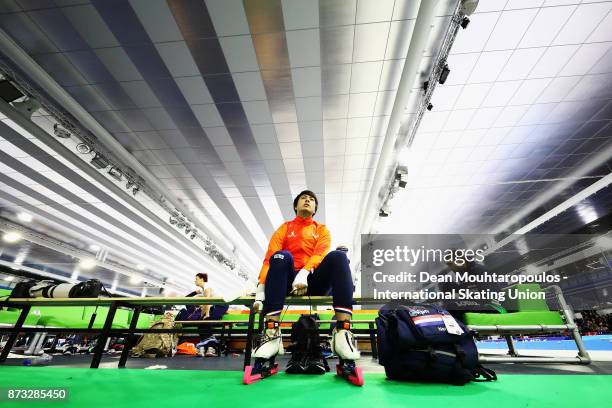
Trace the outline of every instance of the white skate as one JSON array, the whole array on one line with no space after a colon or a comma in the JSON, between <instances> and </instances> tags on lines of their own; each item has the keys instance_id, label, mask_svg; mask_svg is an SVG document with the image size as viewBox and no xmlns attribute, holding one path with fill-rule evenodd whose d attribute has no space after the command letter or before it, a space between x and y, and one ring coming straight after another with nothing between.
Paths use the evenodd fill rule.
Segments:
<instances>
[{"instance_id":1,"label":"white skate","mask_svg":"<svg viewBox=\"0 0 612 408\"><path fill-rule=\"evenodd\" d=\"M355 365L355 360L360 359L360 353L357 347L357 343L353 334L350 329L351 325L349 321L337 321L332 336L331 349L339 358L339 363L336 367L336 374L346 379L353 384L359 386L363 386L364 382L362 369Z\"/></svg>"},{"instance_id":2,"label":"white skate","mask_svg":"<svg viewBox=\"0 0 612 408\"><path fill-rule=\"evenodd\" d=\"M253 352L253 356L255 360L254 364L245 367L243 378L243 383L248 385L262 379L273 375L278 372L278 363L275 363L276 356L284 354L284 350L282 342L282 337L279 322L271 321L267 321L265 330L263 334L260 342Z\"/></svg>"}]
</instances>

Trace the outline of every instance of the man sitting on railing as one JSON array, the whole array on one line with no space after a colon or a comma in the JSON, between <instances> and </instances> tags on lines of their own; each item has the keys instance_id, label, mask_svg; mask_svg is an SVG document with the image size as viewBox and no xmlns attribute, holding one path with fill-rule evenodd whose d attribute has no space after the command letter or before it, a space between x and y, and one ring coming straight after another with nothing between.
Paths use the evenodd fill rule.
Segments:
<instances>
[{"instance_id":1,"label":"man sitting on railing","mask_svg":"<svg viewBox=\"0 0 612 408\"><path fill-rule=\"evenodd\" d=\"M345 252L336 250L328 253L331 242L330 234L326 226L313 220L313 216L317 211L318 199L312 191L304 190L294 199L293 206L296 217L292 220L284 223L273 234L260 272L254 307L257 311L262 305L266 323L261 344L254 351L254 358L269 359L284 352L282 342L279 320L287 294L302 296L323 296L331 294L337 322L332 339L332 349L342 360L353 361L360 357L351 328L351 322L353 298L353 283L348 259ZM324 369L324 363L321 358L314 356L309 362L292 361L288 364L304 364L308 366L296 371L316 372Z\"/></svg>"}]
</instances>

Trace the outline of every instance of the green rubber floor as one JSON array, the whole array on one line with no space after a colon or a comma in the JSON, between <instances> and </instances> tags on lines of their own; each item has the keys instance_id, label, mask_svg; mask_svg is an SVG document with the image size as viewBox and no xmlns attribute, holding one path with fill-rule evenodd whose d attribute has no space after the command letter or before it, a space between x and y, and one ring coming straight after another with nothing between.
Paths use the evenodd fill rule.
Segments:
<instances>
[{"instance_id":1,"label":"green rubber floor","mask_svg":"<svg viewBox=\"0 0 612 408\"><path fill-rule=\"evenodd\" d=\"M301 376L282 373L249 386L241 385L242 373L234 371L158 370L126 369L96 369L40 367L0 367L0 387L67 387L70 399L66 402L1 402L1 407L132 407L224 407L228 408L254 406L265 408L297 406L312 407L377 407L381 406L467 408L490 406L505 407L602 407L609 403L609 391L612 387L612 376L602 375L502 375L496 383L471 383L462 387L436 384L397 383L386 380L384 374L366 374L366 385L360 389L331 374L320 376Z\"/></svg>"}]
</instances>

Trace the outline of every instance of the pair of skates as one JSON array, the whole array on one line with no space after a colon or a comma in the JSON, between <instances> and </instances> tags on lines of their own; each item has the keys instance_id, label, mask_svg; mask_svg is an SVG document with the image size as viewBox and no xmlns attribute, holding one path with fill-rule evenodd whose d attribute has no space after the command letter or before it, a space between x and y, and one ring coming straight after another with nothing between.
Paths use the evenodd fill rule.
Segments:
<instances>
[{"instance_id":1,"label":"pair of skates","mask_svg":"<svg viewBox=\"0 0 612 408\"><path fill-rule=\"evenodd\" d=\"M253 356L255 360L254 364L245 367L243 379L244 384L250 384L267 377L274 375L279 371L278 365L275 361L276 356L284 354L280 327L279 322L273 321L267 321L265 330L259 345L253 352ZM331 349L339 358L339 362L336 367L336 374L346 379L354 385L361 386L364 384L362 369L355 365L355 360L360 359L360 354L356 346L356 342L353 334L350 330L350 322L346 321L338 321L332 335Z\"/></svg>"}]
</instances>

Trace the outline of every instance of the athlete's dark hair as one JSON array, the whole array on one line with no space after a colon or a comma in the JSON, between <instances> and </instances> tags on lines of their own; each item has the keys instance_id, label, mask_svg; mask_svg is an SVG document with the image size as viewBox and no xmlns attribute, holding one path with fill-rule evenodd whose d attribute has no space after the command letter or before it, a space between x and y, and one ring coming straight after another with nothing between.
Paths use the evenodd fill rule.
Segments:
<instances>
[{"instance_id":1,"label":"athlete's dark hair","mask_svg":"<svg viewBox=\"0 0 612 408\"><path fill-rule=\"evenodd\" d=\"M198 273L197 272L196 277L204 280L204 282L208 282L208 275L205 273Z\"/></svg>"},{"instance_id":2,"label":"athlete's dark hair","mask_svg":"<svg viewBox=\"0 0 612 408\"><path fill-rule=\"evenodd\" d=\"M313 215L317 213L316 212L318 208L318 201L317 197L314 192L313 192L309 190L304 190L297 195L294 200L293 203L294 212L297 214L297 205L298 201L302 195L308 195L314 198L315 204L315 209Z\"/></svg>"}]
</instances>

